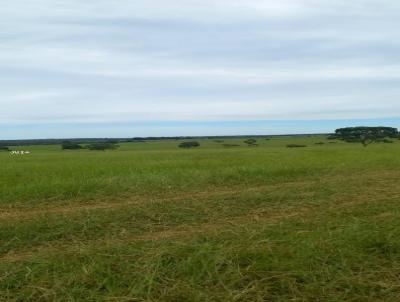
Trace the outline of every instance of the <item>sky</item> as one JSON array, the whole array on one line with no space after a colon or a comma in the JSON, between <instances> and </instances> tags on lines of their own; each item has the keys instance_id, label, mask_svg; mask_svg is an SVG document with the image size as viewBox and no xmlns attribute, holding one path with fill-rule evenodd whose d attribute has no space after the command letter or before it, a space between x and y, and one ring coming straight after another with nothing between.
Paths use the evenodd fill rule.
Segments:
<instances>
[{"instance_id":1,"label":"sky","mask_svg":"<svg viewBox=\"0 0 400 302\"><path fill-rule=\"evenodd\" d=\"M400 4L398 0L129 0L0 0L4 2L0 10L0 139L88 137L124 137L147 136L272 134L332 132L337 126L378 125L400 127Z\"/></svg>"}]
</instances>

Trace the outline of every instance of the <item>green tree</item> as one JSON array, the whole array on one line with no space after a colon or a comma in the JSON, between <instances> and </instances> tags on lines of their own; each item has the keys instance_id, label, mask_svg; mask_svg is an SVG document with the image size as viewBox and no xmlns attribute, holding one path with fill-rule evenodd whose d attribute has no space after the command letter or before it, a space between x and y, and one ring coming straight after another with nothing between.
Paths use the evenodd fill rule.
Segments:
<instances>
[{"instance_id":1,"label":"green tree","mask_svg":"<svg viewBox=\"0 0 400 302\"><path fill-rule=\"evenodd\" d=\"M390 127L348 127L336 129L334 134L329 137L331 139L337 139L342 140L346 142L354 142L361 143L365 147L372 143L385 142L387 138L397 138L399 135L398 129Z\"/></svg>"}]
</instances>

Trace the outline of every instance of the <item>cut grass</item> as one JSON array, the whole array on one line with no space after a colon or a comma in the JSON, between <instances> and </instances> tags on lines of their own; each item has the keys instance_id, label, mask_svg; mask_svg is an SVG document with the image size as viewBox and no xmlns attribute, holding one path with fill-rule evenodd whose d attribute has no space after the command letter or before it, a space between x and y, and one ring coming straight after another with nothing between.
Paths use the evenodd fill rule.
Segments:
<instances>
[{"instance_id":1,"label":"cut grass","mask_svg":"<svg viewBox=\"0 0 400 302\"><path fill-rule=\"evenodd\" d=\"M399 269L398 223L399 219L398 200L383 203L381 199L379 204L372 202L332 208L325 211L321 208L294 216L284 216L272 223L261 220L243 221L238 224L227 224L223 227L192 232L190 228L172 236L142 240L124 240L76 245L74 249L61 247L57 250L45 250L13 262L3 261L3 269L10 275L9 286L14 279L14 287L6 290L19 289L17 293L35 299L60 299L67 297L79 300L86 297L90 300L120 298L144 300L235 301L292 300L320 300L394 301L399 294L397 285ZM391 212L390 219L382 220L381 214ZM32 289L28 285L32 283L38 285ZM350 211L352 216L347 216Z\"/></svg>"}]
</instances>

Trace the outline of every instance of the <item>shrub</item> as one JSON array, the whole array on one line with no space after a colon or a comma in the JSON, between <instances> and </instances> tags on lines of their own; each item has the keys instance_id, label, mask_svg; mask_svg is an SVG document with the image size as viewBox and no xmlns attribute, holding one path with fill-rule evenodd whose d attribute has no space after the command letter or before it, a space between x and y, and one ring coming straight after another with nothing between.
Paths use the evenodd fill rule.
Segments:
<instances>
[{"instance_id":1,"label":"shrub","mask_svg":"<svg viewBox=\"0 0 400 302\"><path fill-rule=\"evenodd\" d=\"M65 150L76 150L84 148L80 145L80 144L69 141L65 141L63 142L62 143L62 149Z\"/></svg>"},{"instance_id":2,"label":"shrub","mask_svg":"<svg viewBox=\"0 0 400 302\"><path fill-rule=\"evenodd\" d=\"M224 147L238 147L241 145L237 144L223 144Z\"/></svg>"},{"instance_id":3,"label":"shrub","mask_svg":"<svg viewBox=\"0 0 400 302\"><path fill-rule=\"evenodd\" d=\"M5 146L0 146L0 151L10 151L9 147Z\"/></svg>"},{"instance_id":4,"label":"shrub","mask_svg":"<svg viewBox=\"0 0 400 302\"><path fill-rule=\"evenodd\" d=\"M258 146L257 141L258 140L252 139L248 139L243 142L249 146Z\"/></svg>"},{"instance_id":5,"label":"shrub","mask_svg":"<svg viewBox=\"0 0 400 302\"><path fill-rule=\"evenodd\" d=\"M315 143L315 145L324 145L326 143L322 142L319 142Z\"/></svg>"},{"instance_id":6,"label":"shrub","mask_svg":"<svg viewBox=\"0 0 400 302\"><path fill-rule=\"evenodd\" d=\"M107 150L111 150L115 149L119 147L119 145L113 143L107 142L97 142L95 143L89 144L87 147L87 149L92 150L103 151Z\"/></svg>"},{"instance_id":7,"label":"shrub","mask_svg":"<svg viewBox=\"0 0 400 302\"><path fill-rule=\"evenodd\" d=\"M296 144L289 144L285 147L290 148L297 148L308 147L306 145Z\"/></svg>"},{"instance_id":8,"label":"shrub","mask_svg":"<svg viewBox=\"0 0 400 302\"><path fill-rule=\"evenodd\" d=\"M201 145L198 142L194 141L190 142L183 142L178 145L178 147L183 148L193 148L198 147Z\"/></svg>"}]
</instances>

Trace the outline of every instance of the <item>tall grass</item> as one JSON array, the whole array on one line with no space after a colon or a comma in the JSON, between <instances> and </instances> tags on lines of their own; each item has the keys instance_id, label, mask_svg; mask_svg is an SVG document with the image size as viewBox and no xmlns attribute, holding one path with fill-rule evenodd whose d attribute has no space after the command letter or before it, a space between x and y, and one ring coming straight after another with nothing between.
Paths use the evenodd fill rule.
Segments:
<instances>
[{"instance_id":1,"label":"tall grass","mask_svg":"<svg viewBox=\"0 0 400 302\"><path fill-rule=\"evenodd\" d=\"M108 152L61 151L58 146L34 146L21 148L33 151L30 155L14 157L6 153L0 153L0 301L397 301L400 296L399 283L400 261L399 216L400 188L398 184L400 173L400 143L376 145L365 148L358 145L340 143L315 146L315 142L325 141L323 137L285 137L259 141L259 147L226 147L214 140L203 140L197 150L179 150L177 141L122 144L120 150ZM292 143L310 146L297 149L285 148ZM224 144L241 144L239 140L224 140Z\"/></svg>"}]
</instances>

